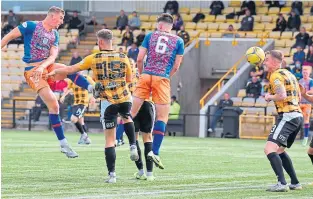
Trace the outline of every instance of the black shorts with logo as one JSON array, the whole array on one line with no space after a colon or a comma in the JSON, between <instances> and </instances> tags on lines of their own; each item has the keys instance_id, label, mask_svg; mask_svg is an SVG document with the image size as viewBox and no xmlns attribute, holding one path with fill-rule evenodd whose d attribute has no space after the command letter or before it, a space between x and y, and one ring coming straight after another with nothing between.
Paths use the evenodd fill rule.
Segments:
<instances>
[{"instance_id":1,"label":"black shorts with logo","mask_svg":"<svg viewBox=\"0 0 313 199\"><path fill-rule=\"evenodd\" d=\"M133 119L135 127L135 132L139 132L150 133L152 132L155 120L155 107L153 103L145 100L139 111L136 117Z\"/></svg>"},{"instance_id":2,"label":"black shorts with logo","mask_svg":"<svg viewBox=\"0 0 313 199\"><path fill-rule=\"evenodd\" d=\"M86 107L82 104L77 104L79 105L73 105L72 108L72 114L77 117L80 118L82 118L84 114L85 110Z\"/></svg>"},{"instance_id":3,"label":"black shorts with logo","mask_svg":"<svg viewBox=\"0 0 313 199\"><path fill-rule=\"evenodd\" d=\"M271 141L281 146L289 148L291 147L295 140L297 135L301 129L303 124L303 117L302 113L298 112L291 112L287 113L283 113L279 114L275 124L274 125L268 137L268 141Z\"/></svg>"}]
</instances>

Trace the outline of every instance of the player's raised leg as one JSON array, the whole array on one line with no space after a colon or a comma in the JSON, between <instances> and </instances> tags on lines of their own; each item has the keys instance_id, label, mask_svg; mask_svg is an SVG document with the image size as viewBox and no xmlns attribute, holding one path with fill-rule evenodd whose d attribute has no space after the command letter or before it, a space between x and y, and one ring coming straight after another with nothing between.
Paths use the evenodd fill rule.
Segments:
<instances>
[{"instance_id":1,"label":"player's raised leg","mask_svg":"<svg viewBox=\"0 0 313 199\"><path fill-rule=\"evenodd\" d=\"M59 106L57 100L55 96L49 87L45 87L41 89L40 89L38 93L42 100L44 101L48 108L49 112L49 116L52 126L53 130L54 130L57 137L60 142L62 152L63 152L68 156L66 157L73 158L78 157L78 154L74 151L71 148L68 143L66 138L65 138L63 129L59 115Z\"/></svg>"}]
</instances>

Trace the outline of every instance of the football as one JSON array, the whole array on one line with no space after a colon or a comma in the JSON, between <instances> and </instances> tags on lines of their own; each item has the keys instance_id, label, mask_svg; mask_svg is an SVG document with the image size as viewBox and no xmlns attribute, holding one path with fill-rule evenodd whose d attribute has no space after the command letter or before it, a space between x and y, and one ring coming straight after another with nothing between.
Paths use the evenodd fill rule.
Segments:
<instances>
[{"instance_id":1,"label":"football","mask_svg":"<svg viewBox=\"0 0 313 199\"><path fill-rule=\"evenodd\" d=\"M253 47L249 48L246 52L246 58L249 63L253 65L259 65L264 61L265 57L265 53L262 48L258 47Z\"/></svg>"}]
</instances>

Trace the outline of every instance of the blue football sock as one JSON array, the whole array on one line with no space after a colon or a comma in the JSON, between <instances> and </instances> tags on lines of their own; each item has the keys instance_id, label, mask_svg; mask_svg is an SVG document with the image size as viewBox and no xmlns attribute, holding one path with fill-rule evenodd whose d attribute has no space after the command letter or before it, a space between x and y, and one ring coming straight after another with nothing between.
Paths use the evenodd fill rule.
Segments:
<instances>
[{"instance_id":1,"label":"blue football sock","mask_svg":"<svg viewBox=\"0 0 313 199\"><path fill-rule=\"evenodd\" d=\"M124 132L124 124L121 122L118 126L116 132L116 140L121 140Z\"/></svg>"},{"instance_id":2,"label":"blue football sock","mask_svg":"<svg viewBox=\"0 0 313 199\"><path fill-rule=\"evenodd\" d=\"M58 114L49 114L49 116L53 130L54 130L56 135L58 139L59 140L63 140L65 138L63 128L61 123L60 118Z\"/></svg>"},{"instance_id":3,"label":"blue football sock","mask_svg":"<svg viewBox=\"0 0 313 199\"><path fill-rule=\"evenodd\" d=\"M153 139L153 143L152 150L154 154L159 155L159 152L163 139L166 128L166 124L162 121L157 121L154 126L153 132L154 136Z\"/></svg>"},{"instance_id":4,"label":"blue football sock","mask_svg":"<svg viewBox=\"0 0 313 199\"><path fill-rule=\"evenodd\" d=\"M309 124L304 124L304 137L306 137L306 139L309 135Z\"/></svg>"},{"instance_id":5,"label":"blue football sock","mask_svg":"<svg viewBox=\"0 0 313 199\"><path fill-rule=\"evenodd\" d=\"M69 75L66 77L69 78L72 82L78 86L87 90L88 90L88 86L90 85L88 81L83 75L76 73Z\"/></svg>"}]
</instances>

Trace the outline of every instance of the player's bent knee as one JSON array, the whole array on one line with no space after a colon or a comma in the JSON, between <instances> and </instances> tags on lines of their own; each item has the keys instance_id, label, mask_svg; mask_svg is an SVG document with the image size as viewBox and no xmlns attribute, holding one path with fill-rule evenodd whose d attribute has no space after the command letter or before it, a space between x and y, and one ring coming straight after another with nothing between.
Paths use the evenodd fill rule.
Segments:
<instances>
[{"instance_id":1,"label":"player's bent knee","mask_svg":"<svg viewBox=\"0 0 313 199\"><path fill-rule=\"evenodd\" d=\"M71 122L73 123L77 123L78 122L78 118L77 117L72 115L71 118Z\"/></svg>"},{"instance_id":2,"label":"player's bent knee","mask_svg":"<svg viewBox=\"0 0 313 199\"><path fill-rule=\"evenodd\" d=\"M273 142L267 141L265 146L264 149L264 153L267 155L273 152L277 152L278 150L278 146L277 144Z\"/></svg>"},{"instance_id":3,"label":"player's bent knee","mask_svg":"<svg viewBox=\"0 0 313 199\"><path fill-rule=\"evenodd\" d=\"M49 112L50 113L55 114L59 114L59 105L56 101L55 103L47 104L47 105Z\"/></svg>"}]
</instances>

